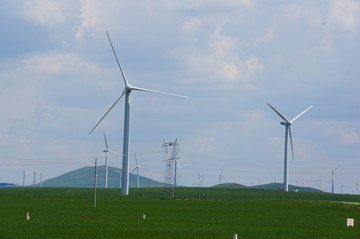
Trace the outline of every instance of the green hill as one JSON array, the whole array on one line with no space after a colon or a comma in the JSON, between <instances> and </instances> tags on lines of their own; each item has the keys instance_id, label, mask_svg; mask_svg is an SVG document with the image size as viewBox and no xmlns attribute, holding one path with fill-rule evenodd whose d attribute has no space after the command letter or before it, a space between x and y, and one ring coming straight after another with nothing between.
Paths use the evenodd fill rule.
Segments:
<instances>
[{"instance_id":1,"label":"green hill","mask_svg":"<svg viewBox=\"0 0 360 239\"><path fill-rule=\"evenodd\" d=\"M225 188L246 188L246 186L241 184L235 183L223 183L221 184L220 184L212 186L212 187Z\"/></svg>"},{"instance_id":2,"label":"green hill","mask_svg":"<svg viewBox=\"0 0 360 239\"><path fill-rule=\"evenodd\" d=\"M283 184L281 183L270 183L268 184L259 185L248 187L248 188L252 189L256 189L273 190L282 190L283 186ZM289 191L309 192L321 192L323 191L314 188L308 187L300 187L292 185L289 184Z\"/></svg>"},{"instance_id":3,"label":"green hill","mask_svg":"<svg viewBox=\"0 0 360 239\"><path fill-rule=\"evenodd\" d=\"M49 179L41 183L43 187L92 187L93 185L94 169L93 165L88 167L84 167L64 174L54 178ZM119 168L108 166L108 188L120 188L120 179L121 169ZM139 181L140 187L163 187L163 183L141 176L139 176ZM103 165L97 167L97 173L98 177L97 182L98 187L104 187L105 183L105 166ZM136 187L137 177L135 174L129 174L129 187Z\"/></svg>"}]
</instances>

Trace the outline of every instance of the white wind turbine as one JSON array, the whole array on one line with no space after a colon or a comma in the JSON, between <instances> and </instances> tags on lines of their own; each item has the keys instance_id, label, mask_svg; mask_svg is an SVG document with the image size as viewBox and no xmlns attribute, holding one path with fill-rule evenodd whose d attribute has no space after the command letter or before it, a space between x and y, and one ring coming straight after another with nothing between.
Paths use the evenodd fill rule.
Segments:
<instances>
[{"instance_id":1,"label":"white wind turbine","mask_svg":"<svg viewBox=\"0 0 360 239\"><path fill-rule=\"evenodd\" d=\"M33 176L33 187L35 187L36 181L36 171L34 171L33 174L34 178Z\"/></svg>"},{"instance_id":2,"label":"white wind turbine","mask_svg":"<svg viewBox=\"0 0 360 239\"><path fill-rule=\"evenodd\" d=\"M129 167L130 145L130 110L131 106L130 101L130 95L133 90L149 92L155 93L175 96L187 98L187 97L180 95L173 94L152 90L137 87L133 86L129 83L121 66L118 58L115 51L109 35L107 31L106 32L107 36L115 57L123 79L125 84L125 88L120 96L109 109L104 115L97 123L89 133L90 135L93 131L106 116L125 94L125 102L124 125L123 149L122 173L121 188L121 195L128 195L129 191Z\"/></svg>"},{"instance_id":3,"label":"white wind turbine","mask_svg":"<svg viewBox=\"0 0 360 239\"><path fill-rule=\"evenodd\" d=\"M146 171L146 169L141 167L138 163L136 154L135 153L135 158L136 166L131 173L135 172L136 170L137 172L137 187L138 189L140 184L138 183L140 182L139 179L139 172L140 168L145 169Z\"/></svg>"},{"instance_id":4,"label":"white wind turbine","mask_svg":"<svg viewBox=\"0 0 360 239\"><path fill-rule=\"evenodd\" d=\"M282 114L281 114L273 107L268 103L268 104L284 121L279 124L286 126L285 127L285 141L284 160L284 191L288 191L288 160L287 156L288 154L287 152L288 148L287 143L288 145L288 136L290 136L290 141L292 154L292 158L294 159L294 155L292 138L291 127L292 123L307 111L313 107L311 106L295 117L291 120L286 119Z\"/></svg>"},{"instance_id":5,"label":"white wind turbine","mask_svg":"<svg viewBox=\"0 0 360 239\"><path fill-rule=\"evenodd\" d=\"M25 183L26 179L25 181L26 173L34 173L32 172L27 170L23 170L23 186L25 186L26 181Z\"/></svg>"},{"instance_id":6,"label":"white wind turbine","mask_svg":"<svg viewBox=\"0 0 360 239\"><path fill-rule=\"evenodd\" d=\"M114 153L113 151L109 150L109 149L106 136L104 131L104 138L106 149L103 150L103 151L105 154L105 188L109 187L108 186L108 153Z\"/></svg>"},{"instance_id":7,"label":"white wind turbine","mask_svg":"<svg viewBox=\"0 0 360 239\"><path fill-rule=\"evenodd\" d=\"M332 194L334 194L334 175L336 170L342 166L343 165L339 165L339 166L332 170L330 170L332 174Z\"/></svg>"},{"instance_id":8,"label":"white wind turbine","mask_svg":"<svg viewBox=\"0 0 360 239\"><path fill-rule=\"evenodd\" d=\"M178 170L182 171L181 170L181 169L180 165L178 161L179 158L175 158L174 161L175 161L174 164L174 187L177 187L178 181Z\"/></svg>"},{"instance_id":9,"label":"white wind turbine","mask_svg":"<svg viewBox=\"0 0 360 239\"><path fill-rule=\"evenodd\" d=\"M225 180L225 177L223 175L223 170L222 168L219 176L219 184L222 184L222 180Z\"/></svg>"}]
</instances>

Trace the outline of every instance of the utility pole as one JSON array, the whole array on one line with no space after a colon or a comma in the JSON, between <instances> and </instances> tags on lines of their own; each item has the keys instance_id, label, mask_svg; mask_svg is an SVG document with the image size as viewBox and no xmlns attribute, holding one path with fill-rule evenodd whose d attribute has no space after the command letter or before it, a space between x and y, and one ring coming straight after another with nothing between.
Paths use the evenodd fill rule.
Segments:
<instances>
[{"instance_id":1,"label":"utility pole","mask_svg":"<svg viewBox=\"0 0 360 239\"><path fill-rule=\"evenodd\" d=\"M96 195L97 179L97 158L95 158L95 162L94 173L94 194L93 205L95 209L96 207Z\"/></svg>"}]
</instances>

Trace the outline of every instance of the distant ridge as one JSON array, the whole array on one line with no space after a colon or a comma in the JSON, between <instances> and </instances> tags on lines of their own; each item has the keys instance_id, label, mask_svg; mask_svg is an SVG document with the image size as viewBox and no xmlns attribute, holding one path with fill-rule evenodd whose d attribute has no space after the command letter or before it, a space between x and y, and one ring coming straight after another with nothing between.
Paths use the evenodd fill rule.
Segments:
<instances>
[{"instance_id":1,"label":"distant ridge","mask_svg":"<svg viewBox=\"0 0 360 239\"><path fill-rule=\"evenodd\" d=\"M253 186L247 187L249 188L256 189L273 190L282 190L283 186L283 183L268 183L270 184L266 184ZM292 185L289 184L289 191L309 192L323 192L321 190L309 187L300 187Z\"/></svg>"},{"instance_id":2,"label":"distant ridge","mask_svg":"<svg viewBox=\"0 0 360 239\"><path fill-rule=\"evenodd\" d=\"M94 168L93 166L89 166L74 170L54 178L49 179L42 182L42 187L93 187ZM108 188L120 188L120 177L121 169L119 168L108 166ZM141 176L139 176L140 187L163 187L163 183ZM97 183L98 187L104 187L105 183L105 166L103 165L97 167L97 176L98 174ZM137 177L135 174L129 174L129 182L130 187L136 187L136 183Z\"/></svg>"},{"instance_id":3,"label":"distant ridge","mask_svg":"<svg viewBox=\"0 0 360 239\"><path fill-rule=\"evenodd\" d=\"M8 187L17 186L15 184L11 183L0 183L0 187Z\"/></svg>"},{"instance_id":4,"label":"distant ridge","mask_svg":"<svg viewBox=\"0 0 360 239\"><path fill-rule=\"evenodd\" d=\"M269 190L282 190L283 186L283 183L272 183L260 185L250 186L246 186L241 184L235 183L221 183L223 184L218 184L210 187L223 188L246 188L250 189ZM324 192L322 191L314 188L308 187L300 187L292 185L289 185L289 191L309 192Z\"/></svg>"},{"instance_id":5,"label":"distant ridge","mask_svg":"<svg viewBox=\"0 0 360 239\"><path fill-rule=\"evenodd\" d=\"M211 187L226 188L246 188L246 186L241 184L235 183L221 183L223 184L218 184Z\"/></svg>"}]
</instances>

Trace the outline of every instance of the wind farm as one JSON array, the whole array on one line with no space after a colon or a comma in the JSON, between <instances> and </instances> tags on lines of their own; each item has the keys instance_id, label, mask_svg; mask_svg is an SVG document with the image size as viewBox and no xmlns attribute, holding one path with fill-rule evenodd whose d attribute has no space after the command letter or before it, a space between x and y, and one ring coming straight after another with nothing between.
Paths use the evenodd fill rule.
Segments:
<instances>
[{"instance_id":1,"label":"wind farm","mask_svg":"<svg viewBox=\"0 0 360 239\"><path fill-rule=\"evenodd\" d=\"M350 0L273 2L249 0L237 1L81 1L3 1L1 9L0 102L1 117L0 132L0 188L2 225L0 231L0 238L272 238L357 238L359 234L360 130L358 53L360 49L360 1ZM169 150L164 156L164 145Z\"/></svg>"}]
</instances>

